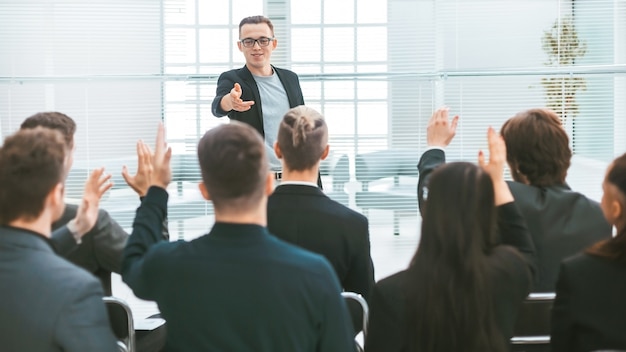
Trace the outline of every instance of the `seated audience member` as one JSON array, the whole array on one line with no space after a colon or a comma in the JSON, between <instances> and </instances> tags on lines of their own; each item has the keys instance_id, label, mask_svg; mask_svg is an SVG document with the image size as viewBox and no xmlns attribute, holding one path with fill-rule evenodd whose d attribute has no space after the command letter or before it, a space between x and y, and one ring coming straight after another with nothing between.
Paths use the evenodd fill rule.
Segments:
<instances>
[{"instance_id":1,"label":"seated audience member","mask_svg":"<svg viewBox=\"0 0 626 352\"><path fill-rule=\"evenodd\" d=\"M111 295L110 272L121 273L121 267L123 251L128 235L109 215L105 210L100 209L98 213L91 216L91 222L81 222L75 221L80 213L80 207L73 204L66 204L62 216L54 222L52 240L58 253L77 265L97 275L102 280L106 295ZM73 161L74 137L76 125L73 119L61 112L40 112L26 119L22 124L20 129L30 129L38 127L44 127L56 130L62 134L68 146L70 155L70 168ZM130 176L125 169L123 174L126 182L142 196L146 193L150 182L145 180L148 175L139 173L135 176Z\"/></svg>"},{"instance_id":2,"label":"seated audience member","mask_svg":"<svg viewBox=\"0 0 626 352\"><path fill-rule=\"evenodd\" d=\"M508 182L509 187L522 214L526 220L536 251L536 270L532 292L554 292L560 263L563 259L579 252L596 242L610 237L611 229L602 214L599 204L579 193L571 190L565 181L572 154L569 145L569 139L556 114L549 109L533 109L519 113L505 122L501 129L501 134L505 141L507 150L507 160L514 182ZM445 163L445 154L442 149L433 149L426 152L423 159L435 163ZM438 146L444 148L450 143L452 137Z\"/></svg>"},{"instance_id":3,"label":"seated audience member","mask_svg":"<svg viewBox=\"0 0 626 352\"><path fill-rule=\"evenodd\" d=\"M617 229L617 235L613 238L607 239L595 244L582 253L564 260L561 266L556 288L556 297L553 309L551 339L552 351L565 352L611 350L626 350L626 306L622 303L626 294L626 154L616 158L608 168L603 184L603 194L601 206L605 219Z\"/></svg>"},{"instance_id":4,"label":"seated audience member","mask_svg":"<svg viewBox=\"0 0 626 352\"><path fill-rule=\"evenodd\" d=\"M50 242L51 225L64 211L64 185L70 153L60 133L49 129L38 128L30 130L22 130L6 138L0 152L0 285L2 289L0 304L0 343L2 351L74 351L78 352L95 351L111 352L116 350L116 344L102 299L104 292L99 281L89 273L55 254ZM107 187L105 177L100 184L100 189L103 193ZM98 207L97 201L89 207Z\"/></svg>"},{"instance_id":5,"label":"seated audience member","mask_svg":"<svg viewBox=\"0 0 626 352\"><path fill-rule=\"evenodd\" d=\"M213 202L215 213L215 224L209 233L189 242L166 242L160 235L160 225L166 212L168 195L165 190L171 179L170 159L172 151L165 145L164 132L161 124L152 161L152 185L137 212L133 230L124 253L123 279L139 298L156 301L168 325L166 349L178 351L354 351L349 318L336 276L326 258L281 241L266 230L267 197L273 191L273 177L270 173L262 137L249 125L233 121L207 131L198 144L198 156L203 180L199 187L204 198Z\"/></svg>"},{"instance_id":6,"label":"seated audience member","mask_svg":"<svg viewBox=\"0 0 626 352\"><path fill-rule=\"evenodd\" d=\"M111 272L120 273L124 247L129 236L116 221L104 210L93 207L85 209L85 205L66 204L62 216L52 224L52 241L58 254L94 274L101 280L106 296L112 296L111 277ZM75 145L74 140L76 124L72 118L60 112L40 112L26 119L22 124L20 129L30 129L40 127L46 127L60 132L67 144L69 151L69 161L68 170L71 169ZM136 350L140 352L158 350L165 344L165 325L153 330L136 332ZM139 164L136 175L130 175L125 167L122 174L128 185L141 197L145 196L150 184L148 169ZM169 238L166 219L162 229L164 238ZM92 196L87 187L84 199Z\"/></svg>"},{"instance_id":7,"label":"seated audience member","mask_svg":"<svg viewBox=\"0 0 626 352\"><path fill-rule=\"evenodd\" d=\"M506 351L519 308L530 291L533 248L525 223L504 180L503 171L506 155L504 142L493 130L489 128L489 162L485 162L483 154L479 153L479 166L469 163L452 163L439 166L420 161L420 185L428 177L427 196L422 207L422 226L419 246L408 268L378 282L370 295L370 314L369 327L364 349L369 352L384 352L405 351L418 352L441 351ZM443 129L444 139L449 126L441 123L447 116L447 110L437 110L431 120L434 129ZM496 223L500 230L500 239L496 230Z\"/></svg>"},{"instance_id":8,"label":"seated audience member","mask_svg":"<svg viewBox=\"0 0 626 352\"><path fill-rule=\"evenodd\" d=\"M344 290L358 293L367 298L374 283L374 274L370 251L368 221L366 217L328 198L317 185L320 161L327 157L329 151L327 126L322 115L309 107L299 106L288 111L280 124L275 149L275 153L282 163L282 182L268 199L268 230L280 239L325 256L332 265ZM360 306L354 306L354 317L360 317ZM357 332L363 327L356 318Z\"/></svg>"}]
</instances>

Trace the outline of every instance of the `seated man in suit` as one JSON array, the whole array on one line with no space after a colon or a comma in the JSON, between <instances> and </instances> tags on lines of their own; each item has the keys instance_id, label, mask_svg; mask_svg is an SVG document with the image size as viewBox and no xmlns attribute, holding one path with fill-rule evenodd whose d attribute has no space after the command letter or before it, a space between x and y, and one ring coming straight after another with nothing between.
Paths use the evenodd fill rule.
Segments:
<instances>
[{"instance_id":1,"label":"seated man in suit","mask_svg":"<svg viewBox=\"0 0 626 352\"><path fill-rule=\"evenodd\" d=\"M268 230L279 238L325 256L333 266L344 290L358 293L367 298L374 283L374 273L370 250L368 222L367 218L343 205L332 200L323 193L316 184L321 160L325 159L329 153L328 136L328 129L322 114L306 106L299 106L288 110L279 126L277 141L274 147L276 155L282 161L283 179L268 200ZM358 317L360 308L349 306L354 316ZM360 331L362 327L358 319L353 319L357 325L355 330Z\"/></svg>"},{"instance_id":2,"label":"seated man in suit","mask_svg":"<svg viewBox=\"0 0 626 352\"><path fill-rule=\"evenodd\" d=\"M139 298L156 301L168 325L166 349L176 351L354 351L354 343L351 337L349 318L336 276L325 258L282 241L270 234L266 227L267 196L273 191L273 174L270 174L263 139L251 126L236 121L209 130L199 141L198 156L203 180L199 187L204 198L213 202L216 222L209 233L189 242L166 242L160 235L160 225L166 212L168 195L165 190L171 180L170 158L172 149L166 148L162 124L159 129L155 151L151 158L144 157L145 149L139 148L139 159L145 162L152 160L152 185L137 212L132 233L124 252L123 279Z\"/></svg>"},{"instance_id":3,"label":"seated man in suit","mask_svg":"<svg viewBox=\"0 0 626 352\"><path fill-rule=\"evenodd\" d=\"M106 296L112 296L111 273L121 273L123 251L129 234L104 210L97 207L89 207L86 212L84 205L66 204L62 216L52 224L53 231L51 239L59 255L94 274L101 280ZM40 112L26 119L21 125L21 129L30 129L40 127L46 127L60 132L67 144L69 152L68 172L72 165L74 148L74 137L76 129L76 123L71 117L59 112ZM136 350L141 351L159 350L165 344L165 326L162 326L153 331L136 331ZM142 198L147 192L150 180L148 170L143 167L138 167L136 175L130 175L127 169L122 170L122 174L127 184ZM167 224L167 218L163 223L162 234L165 239L169 239ZM87 187L84 198L92 197ZM92 174L91 179L97 176Z\"/></svg>"},{"instance_id":4,"label":"seated man in suit","mask_svg":"<svg viewBox=\"0 0 626 352\"><path fill-rule=\"evenodd\" d=\"M50 242L52 223L61 216L64 209L64 185L70 153L60 133L46 128L38 128L30 130L24 130L6 138L0 152L0 285L2 289L0 304L0 345L3 351L116 351L116 342L111 330L103 301L103 290L99 281L87 272L55 254ZM97 202L89 206L98 206Z\"/></svg>"},{"instance_id":5,"label":"seated man in suit","mask_svg":"<svg viewBox=\"0 0 626 352\"><path fill-rule=\"evenodd\" d=\"M572 154L569 145L569 139L556 114L549 109L532 109L519 113L505 122L500 131L505 141L507 150L507 160L514 182L507 182L520 210L526 219L536 250L536 269L533 288L533 292L554 292L561 261L583 250L598 241L609 238L611 234L611 227L605 220L598 202L592 200L577 192L571 190L565 181ZM445 154L443 150L451 141L454 136L458 117L448 122L448 111L446 107L441 113L442 119L431 120L432 124L444 124L448 129L428 129L428 145L433 148L424 153L417 168L445 162ZM422 201L423 186L419 185L418 190ZM436 136L434 130L447 132Z\"/></svg>"},{"instance_id":6,"label":"seated man in suit","mask_svg":"<svg viewBox=\"0 0 626 352\"><path fill-rule=\"evenodd\" d=\"M106 211L101 209L95 214L90 217L90 221L77 221L82 208L73 204L67 204L61 217L54 222L52 239L58 253L77 265L97 275L103 283L106 295L112 295L110 272L121 273L122 253L129 235L109 215ZM72 118L60 112L40 112L26 119L21 125L21 129L30 129L38 127L44 127L56 130L62 134L68 146L70 155L69 168L73 162L74 140L76 124ZM128 184L138 192L139 196L145 195L149 186L148 175L144 172L131 177L125 169L123 175Z\"/></svg>"}]
</instances>

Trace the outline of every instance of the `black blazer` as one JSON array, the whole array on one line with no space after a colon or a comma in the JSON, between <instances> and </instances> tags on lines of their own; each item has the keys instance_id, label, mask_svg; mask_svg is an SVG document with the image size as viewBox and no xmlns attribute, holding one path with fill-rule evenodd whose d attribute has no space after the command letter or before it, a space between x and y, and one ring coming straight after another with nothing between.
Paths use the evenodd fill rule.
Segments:
<instances>
[{"instance_id":1,"label":"black blazer","mask_svg":"<svg viewBox=\"0 0 626 352\"><path fill-rule=\"evenodd\" d=\"M212 111L215 117L222 117L226 115L231 119L247 123L252 126L264 137L262 103L257 84L246 65L239 69L235 69L222 73L218 79L216 91L216 95L212 103ZM275 72L283 85L289 101L289 106L292 108L300 105L304 105L304 100L298 77L294 72L272 66ZM243 112L232 111L228 112L223 110L220 106L221 99L233 89L235 83L240 83L242 90L241 99L245 101L255 101L250 110Z\"/></svg>"},{"instance_id":2,"label":"black blazer","mask_svg":"<svg viewBox=\"0 0 626 352\"><path fill-rule=\"evenodd\" d=\"M526 220L536 251L536 269L533 287L533 292L554 292L560 264L562 260L579 252L596 242L611 237L611 226L606 222L598 203L577 192L572 191L567 185L558 185L542 188L523 184L516 182L508 182L509 187L522 214ZM439 149L426 151L420 160L422 167L428 165L432 166L445 163L445 153ZM421 206L425 180L420 176L418 187L420 206Z\"/></svg>"},{"instance_id":3,"label":"black blazer","mask_svg":"<svg viewBox=\"0 0 626 352\"><path fill-rule=\"evenodd\" d=\"M624 301L626 294L626 265L587 254L580 254L565 260L562 264L556 288L556 298L553 308L551 339L552 351L561 352L568 352L604 350L615 349L626 350L626 305Z\"/></svg>"},{"instance_id":4,"label":"black blazer","mask_svg":"<svg viewBox=\"0 0 626 352\"><path fill-rule=\"evenodd\" d=\"M268 230L280 239L325 256L332 265L344 290L359 293L367 298L374 283L374 273L370 250L369 230L367 218L360 214L329 198L318 188L306 185L296 185L288 184L278 186L268 200Z\"/></svg>"},{"instance_id":5,"label":"black blazer","mask_svg":"<svg viewBox=\"0 0 626 352\"><path fill-rule=\"evenodd\" d=\"M333 267L344 290L359 293L367 300L374 283L374 273L373 264L370 254L369 228L367 218L343 205L332 200L328 197L318 188L306 185L293 185L287 184L278 186L268 200L268 230L280 239L325 256ZM348 306L353 320L355 332L362 330L361 307L350 302Z\"/></svg>"},{"instance_id":6,"label":"black blazer","mask_svg":"<svg viewBox=\"0 0 626 352\"><path fill-rule=\"evenodd\" d=\"M515 182L508 182L509 186L517 204L526 220L536 249L537 267L533 288L533 292L554 292L561 262L566 258L574 255L597 242L611 237L611 227L605 219L598 203L577 192L572 191L567 185L558 185L542 188Z\"/></svg>"}]
</instances>

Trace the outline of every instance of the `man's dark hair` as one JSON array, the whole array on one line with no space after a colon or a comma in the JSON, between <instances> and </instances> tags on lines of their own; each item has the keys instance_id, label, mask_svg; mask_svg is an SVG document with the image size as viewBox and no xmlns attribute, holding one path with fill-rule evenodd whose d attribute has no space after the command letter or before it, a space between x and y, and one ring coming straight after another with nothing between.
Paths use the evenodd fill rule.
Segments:
<instances>
[{"instance_id":1,"label":"man's dark hair","mask_svg":"<svg viewBox=\"0 0 626 352\"><path fill-rule=\"evenodd\" d=\"M247 124L232 120L229 124L224 124L207 131L198 144L198 156L204 185L209 193L216 210L243 210L250 209L257 205L264 195L265 182L269 171L269 166L262 137L256 130Z\"/></svg>"},{"instance_id":2,"label":"man's dark hair","mask_svg":"<svg viewBox=\"0 0 626 352\"><path fill-rule=\"evenodd\" d=\"M65 114L58 112L39 112L27 118L21 125L21 129L30 129L38 127L44 127L56 130L60 132L64 138L69 148L73 148L74 136L76 129L76 124L74 120Z\"/></svg>"},{"instance_id":3,"label":"man's dark hair","mask_svg":"<svg viewBox=\"0 0 626 352\"><path fill-rule=\"evenodd\" d=\"M271 31L273 37L274 35L274 27L270 19L266 17L261 15L256 15L258 16L253 16L247 17L241 20L239 26L239 33L241 33L241 28L246 24L259 24L263 23L267 24Z\"/></svg>"},{"instance_id":4,"label":"man's dark hair","mask_svg":"<svg viewBox=\"0 0 626 352\"><path fill-rule=\"evenodd\" d=\"M314 109L304 106L298 106L289 110L283 118L280 124L277 138L277 142L279 146L286 165L288 169L299 171L310 169L318 163L328 143L328 128L322 115Z\"/></svg>"},{"instance_id":5,"label":"man's dark hair","mask_svg":"<svg viewBox=\"0 0 626 352\"><path fill-rule=\"evenodd\" d=\"M53 188L59 183L65 181L66 165L66 155L69 147L60 132L48 128L39 127L32 129L23 129L6 138L0 151L0 224L6 225L15 220L22 218L28 220L36 219L43 212L45 199Z\"/></svg>"},{"instance_id":6,"label":"man's dark hair","mask_svg":"<svg viewBox=\"0 0 626 352\"><path fill-rule=\"evenodd\" d=\"M522 175L526 177L531 185L542 187L565 183L567 172L570 165L572 154L569 145L569 139L561 124L559 117L552 111L548 109L532 109L517 114L504 123L501 130L507 149L507 159L513 177L516 181L520 181Z\"/></svg>"}]
</instances>

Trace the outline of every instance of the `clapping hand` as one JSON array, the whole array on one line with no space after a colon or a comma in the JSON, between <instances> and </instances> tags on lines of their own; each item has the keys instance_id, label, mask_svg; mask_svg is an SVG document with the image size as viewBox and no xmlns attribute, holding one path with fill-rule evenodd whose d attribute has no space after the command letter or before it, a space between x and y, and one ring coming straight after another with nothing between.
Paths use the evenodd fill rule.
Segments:
<instances>
[{"instance_id":1,"label":"clapping hand","mask_svg":"<svg viewBox=\"0 0 626 352\"><path fill-rule=\"evenodd\" d=\"M478 163L491 177L494 185L495 199L496 205L501 205L513 201L514 199L504 179L504 166L506 162L506 145L502 137L494 131L492 127L489 126L487 136L489 148L489 160L486 162L484 152L479 150Z\"/></svg>"},{"instance_id":2,"label":"clapping hand","mask_svg":"<svg viewBox=\"0 0 626 352\"><path fill-rule=\"evenodd\" d=\"M152 158L152 153L147 144L140 140L137 143L137 153L138 161L137 172L133 177L128 173L128 169L126 165L123 166L122 175L127 184L141 197L145 196L151 184L151 178L153 170L151 158Z\"/></svg>"},{"instance_id":3,"label":"clapping hand","mask_svg":"<svg viewBox=\"0 0 626 352\"><path fill-rule=\"evenodd\" d=\"M74 235L81 237L93 228L98 217L99 206L99 202L104 193L114 185L110 180L111 176L112 175L104 173L104 168L99 168L92 171L85 184L85 186L82 200L78 208L76 216L73 220L73 227Z\"/></svg>"},{"instance_id":4,"label":"clapping hand","mask_svg":"<svg viewBox=\"0 0 626 352\"><path fill-rule=\"evenodd\" d=\"M167 146L165 138L165 129L162 122L160 123L158 129L156 141L155 150L151 157L151 162L153 170L150 183L153 186L161 187L165 190L171 181L172 177L171 167L170 164L172 152L171 148Z\"/></svg>"}]
</instances>

